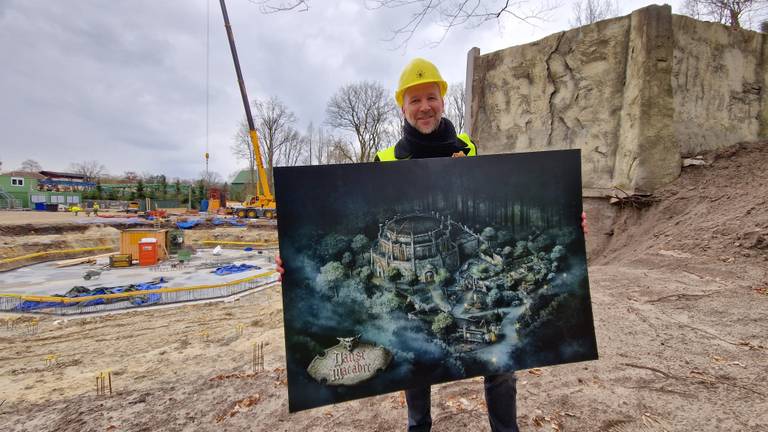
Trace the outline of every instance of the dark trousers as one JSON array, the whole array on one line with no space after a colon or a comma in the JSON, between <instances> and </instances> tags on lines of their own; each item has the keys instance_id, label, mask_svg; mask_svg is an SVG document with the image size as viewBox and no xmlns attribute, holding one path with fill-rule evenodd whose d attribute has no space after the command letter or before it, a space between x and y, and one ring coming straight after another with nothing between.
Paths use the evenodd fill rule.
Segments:
<instances>
[{"instance_id":1,"label":"dark trousers","mask_svg":"<svg viewBox=\"0 0 768 432\"><path fill-rule=\"evenodd\" d=\"M519 432L516 420L516 379L513 373L484 377L485 396L488 409L488 414L492 432ZM405 391L408 408L408 432L429 432L432 426L431 409L431 387L424 387Z\"/></svg>"}]
</instances>

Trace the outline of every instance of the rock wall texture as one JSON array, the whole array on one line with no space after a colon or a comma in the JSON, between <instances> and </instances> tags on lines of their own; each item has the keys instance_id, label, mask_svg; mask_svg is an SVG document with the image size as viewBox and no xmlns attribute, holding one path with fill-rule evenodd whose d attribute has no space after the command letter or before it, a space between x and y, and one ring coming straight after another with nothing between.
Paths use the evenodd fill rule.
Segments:
<instances>
[{"instance_id":1,"label":"rock wall texture","mask_svg":"<svg viewBox=\"0 0 768 432\"><path fill-rule=\"evenodd\" d=\"M694 155L703 151L743 141L752 140L761 135L761 125L766 126L765 115L762 111L762 96L766 83L766 71L763 66L765 35L750 31L736 31L722 25L698 21L688 17L673 15L674 52L673 56L672 79L675 112L674 123L674 135L684 156Z\"/></svg>"},{"instance_id":2,"label":"rock wall texture","mask_svg":"<svg viewBox=\"0 0 768 432\"><path fill-rule=\"evenodd\" d=\"M485 154L579 148L582 152L583 185L587 194L599 195L618 188L628 192L651 192L675 179L680 173L681 157L747 140L759 139L768 129L768 109L763 90L768 81L762 59L767 55L762 34L672 15L670 6L648 6L631 14L552 35L532 43L477 56L472 59L469 111L470 131L481 152Z\"/></svg>"}]
</instances>

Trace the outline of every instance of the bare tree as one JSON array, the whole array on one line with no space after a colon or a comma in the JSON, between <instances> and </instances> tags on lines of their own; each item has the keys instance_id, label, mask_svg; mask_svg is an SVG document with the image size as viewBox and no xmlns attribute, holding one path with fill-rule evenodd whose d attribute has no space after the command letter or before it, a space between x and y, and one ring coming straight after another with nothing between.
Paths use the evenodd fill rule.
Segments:
<instances>
[{"instance_id":1,"label":"bare tree","mask_svg":"<svg viewBox=\"0 0 768 432\"><path fill-rule=\"evenodd\" d=\"M382 141L384 144L380 147L385 148L389 146L394 145L400 140L403 135L404 118L399 110L392 110L399 115L392 116L394 117L384 125L382 129Z\"/></svg>"},{"instance_id":2,"label":"bare tree","mask_svg":"<svg viewBox=\"0 0 768 432\"><path fill-rule=\"evenodd\" d=\"M338 148L351 162L364 162L371 161L376 152L382 147L384 135L384 127L395 115L395 106L389 93L380 83L365 81L345 85L337 91L328 103L326 110L327 122L331 126L353 133L357 141L357 146L342 146Z\"/></svg>"},{"instance_id":3,"label":"bare tree","mask_svg":"<svg viewBox=\"0 0 768 432\"><path fill-rule=\"evenodd\" d=\"M305 163L308 156L307 147L308 149L309 142L307 137L300 134L294 129L287 138L286 142L280 149L277 165L290 166L300 165Z\"/></svg>"},{"instance_id":4,"label":"bare tree","mask_svg":"<svg viewBox=\"0 0 768 432\"><path fill-rule=\"evenodd\" d=\"M330 154L331 142L330 136L321 126L317 131L317 136L315 148L313 151L315 159L318 165L329 164L331 158Z\"/></svg>"},{"instance_id":5,"label":"bare tree","mask_svg":"<svg viewBox=\"0 0 768 432\"><path fill-rule=\"evenodd\" d=\"M123 177L124 179L130 182L135 182L140 178L139 174L134 171L128 171L124 172Z\"/></svg>"},{"instance_id":6,"label":"bare tree","mask_svg":"<svg viewBox=\"0 0 768 432\"><path fill-rule=\"evenodd\" d=\"M451 84L445 98L445 109L444 116L448 118L455 126L457 133L463 133L464 125L465 98L466 94L465 87L463 82Z\"/></svg>"},{"instance_id":7,"label":"bare tree","mask_svg":"<svg viewBox=\"0 0 768 432\"><path fill-rule=\"evenodd\" d=\"M70 164L70 169L75 173L85 176L87 181L96 180L103 176L106 172L106 167L102 164L95 160L86 161L75 163Z\"/></svg>"},{"instance_id":8,"label":"bare tree","mask_svg":"<svg viewBox=\"0 0 768 432\"><path fill-rule=\"evenodd\" d=\"M430 45L436 46L440 43L451 29L458 26L477 27L487 22L499 20L503 17L511 17L522 22L531 23L536 20L543 21L548 19L549 14L560 6L560 0L477 0L471 1L460 0L362 0L368 9L400 9L405 10L406 21L393 29L388 41L396 42L398 48L406 46L420 27L435 22L444 29L441 38ZM307 11L310 6L310 0L249 0L259 5L262 12L269 13L284 11Z\"/></svg>"},{"instance_id":9,"label":"bare tree","mask_svg":"<svg viewBox=\"0 0 768 432\"><path fill-rule=\"evenodd\" d=\"M354 158L350 156L353 152L352 145L348 140L341 136L337 136L322 127L315 128L313 126L307 130L307 136L302 138L309 143L309 136L312 136L312 164L320 165L346 163L354 162ZM308 143L305 148L308 150L309 146Z\"/></svg>"},{"instance_id":10,"label":"bare tree","mask_svg":"<svg viewBox=\"0 0 768 432\"><path fill-rule=\"evenodd\" d=\"M292 11L305 12L309 10L308 0L281 0L277 1L265 0L249 0L249 2L260 6L261 13L271 13L283 11Z\"/></svg>"},{"instance_id":11,"label":"bare tree","mask_svg":"<svg viewBox=\"0 0 768 432\"><path fill-rule=\"evenodd\" d=\"M253 100L253 105L255 118L254 119L259 137L261 151L267 172L268 182L272 188L273 183L272 170L277 161L278 154L285 145L296 141L298 135L293 125L296 123L297 119L294 113L287 108L277 97L274 96L269 99L264 101L258 100Z\"/></svg>"},{"instance_id":12,"label":"bare tree","mask_svg":"<svg viewBox=\"0 0 768 432\"><path fill-rule=\"evenodd\" d=\"M741 28L745 21L751 21L763 13L768 5L768 0L685 0L682 7L683 13L697 19L710 19L714 21L729 25L735 28Z\"/></svg>"},{"instance_id":13,"label":"bare tree","mask_svg":"<svg viewBox=\"0 0 768 432\"><path fill-rule=\"evenodd\" d=\"M326 164L340 164L357 162L353 144L347 139L341 136L337 136L329 135L328 137L326 153L327 157Z\"/></svg>"},{"instance_id":14,"label":"bare tree","mask_svg":"<svg viewBox=\"0 0 768 432\"><path fill-rule=\"evenodd\" d=\"M249 172L249 181L245 188L246 195L256 195L256 187L255 156L249 133L247 122L243 119L242 119L234 137L234 141L230 149L232 153L237 159L246 160L248 164Z\"/></svg>"},{"instance_id":15,"label":"bare tree","mask_svg":"<svg viewBox=\"0 0 768 432\"><path fill-rule=\"evenodd\" d=\"M315 134L314 125L312 121L307 125L306 132L304 138L306 141L306 145L308 152L307 158L308 160L308 164L311 165L313 164L313 145L316 141L315 140Z\"/></svg>"},{"instance_id":16,"label":"bare tree","mask_svg":"<svg viewBox=\"0 0 768 432\"><path fill-rule=\"evenodd\" d=\"M387 40L397 42L397 48L406 46L420 27L431 22L437 24L444 29L441 38L429 45L435 46L442 42L451 29L458 26L476 28L489 21L496 21L504 17L511 17L521 22L528 23L538 20L542 21L548 19L548 14L561 6L558 0L539 0L535 1L523 0L514 1L506 0L469 1L441 0L367 0L366 5L371 9L387 8L392 9L406 9L410 18L404 23L392 30L392 34Z\"/></svg>"},{"instance_id":17,"label":"bare tree","mask_svg":"<svg viewBox=\"0 0 768 432\"><path fill-rule=\"evenodd\" d=\"M573 5L573 20L570 25L573 27L578 27L594 23L595 22L618 16L620 13L618 2L614 0L577 0Z\"/></svg>"},{"instance_id":18,"label":"bare tree","mask_svg":"<svg viewBox=\"0 0 768 432\"><path fill-rule=\"evenodd\" d=\"M278 98L273 96L267 100L254 100L252 104L254 109L254 121L259 139L260 149L270 186L273 184L272 175L272 169L277 163L283 147L290 143L295 143L298 137L298 133L293 126L297 120L295 114L286 107ZM234 155L241 159L247 159L251 173L251 184L256 185L254 154L246 121L242 121L239 129L235 136L235 141L231 149ZM254 191L255 187L251 186L250 190Z\"/></svg>"},{"instance_id":19,"label":"bare tree","mask_svg":"<svg viewBox=\"0 0 768 432\"><path fill-rule=\"evenodd\" d=\"M40 164L36 161L31 159L27 159L22 162L19 170L21 171L28 172L38 172L42 170L42 168Z\"/></svg>"},{"instance_id":20,"label":"bare tree","mask_svg":"<svg viewBox=\"0 0 768 432\"><path fill-rule=\"evenodd\" d=\"M222 176L217 172L204 170L199 173L199 177L204 183L207 187L211 187L211 186L215 187L220 186L224 183Z\"/></svg>"}]
</instances>

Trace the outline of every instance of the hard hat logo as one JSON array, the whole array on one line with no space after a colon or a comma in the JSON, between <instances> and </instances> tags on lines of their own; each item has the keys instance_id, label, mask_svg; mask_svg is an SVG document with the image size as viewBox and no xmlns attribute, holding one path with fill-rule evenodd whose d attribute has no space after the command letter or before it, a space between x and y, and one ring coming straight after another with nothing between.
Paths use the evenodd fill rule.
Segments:
<instances>
[{"instance_id":1,"label":"hard hat logo","mask_svg":"<svg viewBox=\"0 0 768 432\"><path fill-rule=\"evenodd\" d=\"M395 98L399 106L403 107L403 98L405 91L409 88L420 84L429 83L435 83L439 85L441 96L444 97L447 91L447 83L442 77L436 66L432 63L422 58L416 58L406 66L401 74L398 87L395 93Z\"/></svg>"}]
</instances>

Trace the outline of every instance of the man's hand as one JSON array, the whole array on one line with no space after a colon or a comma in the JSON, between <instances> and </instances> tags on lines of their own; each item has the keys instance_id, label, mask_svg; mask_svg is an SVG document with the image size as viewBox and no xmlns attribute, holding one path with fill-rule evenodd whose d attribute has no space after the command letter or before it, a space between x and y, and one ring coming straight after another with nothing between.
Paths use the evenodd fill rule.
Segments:
<instances>
[{"instance_id":1,"label":"man's hand","mask_svg":"<svg viewBox=\"0 0 768 432\"><path fill-rule=\"evenodd\" d=\"M282 277L284 273L283 263L279 254L275 256L276 271L280 274L278 281L282 281Z\"/></svg>"},{"instance_id":2,"label":"man's hand","mask_svg":"<svg viewBox=\"0 0 768 432\"><path fill-rule=\"evenodd\" d=\"M452 156L453 157L464 157L467 155L462 151L458 151L460 152L453 153Z\"/></svg>"},{"instance_id":3,"label":"man's hand","mask_svg":"<svg viewBox=\"0 0 768 432\"><path fill-rule=\"evenodd\" d=\"M581 225L583 232L585 235L588 234L589 230L588 228L586 212L582 212L581 217L582 220Z\"/></svg>"}]
</instances>

